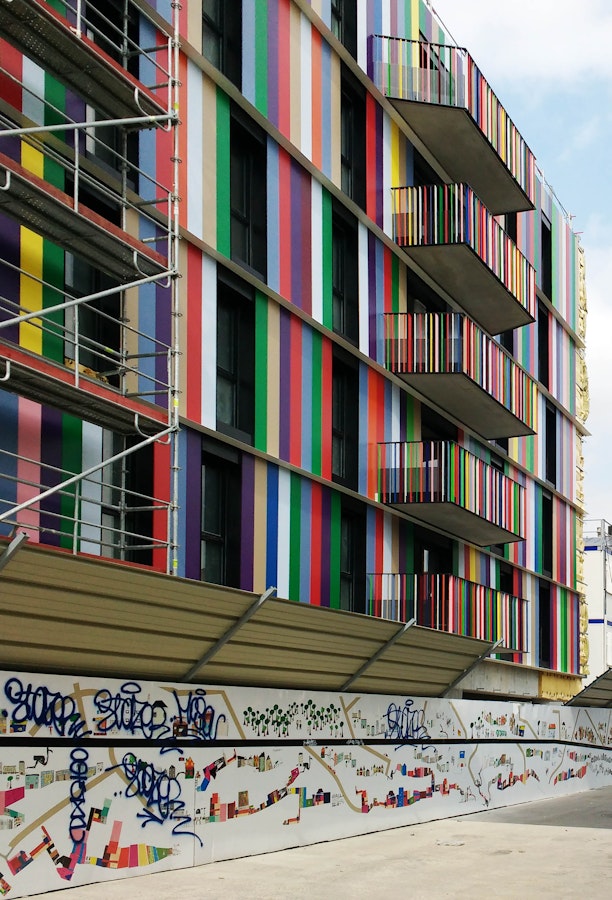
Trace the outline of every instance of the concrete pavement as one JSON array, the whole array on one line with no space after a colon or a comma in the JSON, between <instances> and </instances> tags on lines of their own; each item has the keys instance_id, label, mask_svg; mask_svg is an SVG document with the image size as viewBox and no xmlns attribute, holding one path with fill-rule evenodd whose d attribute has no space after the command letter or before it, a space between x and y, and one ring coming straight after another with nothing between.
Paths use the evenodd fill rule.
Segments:
<instances>
[{"instance_id":1,"label":"concrete pavement","mask_svg":"<svg viewBox=\"0 0 612 900\"><path fill-rule=\"evenodd\" d=\"M144 876L69 890L66 900L231 900L244 897L250 900L375 900L392 897L428 900L443 898L519 898L523 900L608 900L612 894L612 786L563 798L541 801L362 836L183 870Z\"/></svg>"}]
</instances>

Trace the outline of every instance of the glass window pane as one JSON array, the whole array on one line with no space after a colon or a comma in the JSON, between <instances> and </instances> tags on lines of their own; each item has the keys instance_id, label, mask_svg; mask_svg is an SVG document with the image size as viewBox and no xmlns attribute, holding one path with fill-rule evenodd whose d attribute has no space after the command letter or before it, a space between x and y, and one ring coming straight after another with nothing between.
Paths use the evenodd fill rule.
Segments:
<instances>
[{"instance_id":1,"label":"glass window pane","mask_svg":"<svg viewBox=\"0 0 612 900\"><path fill-rule=\"evenodd\" d=\"M225 378L218 373L217 380L217 420L228 425L236 425L236 386L234 381Z\"/></svg>"}]
</instances>

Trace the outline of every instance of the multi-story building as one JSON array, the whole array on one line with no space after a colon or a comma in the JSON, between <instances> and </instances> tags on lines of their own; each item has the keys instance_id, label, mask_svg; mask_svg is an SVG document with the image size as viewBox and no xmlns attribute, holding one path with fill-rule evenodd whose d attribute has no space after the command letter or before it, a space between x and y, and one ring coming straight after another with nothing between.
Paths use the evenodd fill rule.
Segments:
<instances>
[{"instance_id":1,"label":"multi-story building","mask_svg":"<svg viewBox=\"0 0 612 900\"><path fill-rule=\"evenodd\" d=\"M69 584L70 551L130 564L106 566L106 591L148 568L199 582L260 594L273 585L281 598L435 628L501 643L465 689L522 696L567 697L577 690L581 665L576 546L581 507L579 460L584 423L576 406L584 332L584 306L579 303L579 249L569 219L536 167L534 156L467 51L447 44L442 26L423 0L251 0L179 4L106 0L0 0L1 65L0 200L2 260L1 342L0 525L59 551L36 558ZM146 653L133 643L116 662L117 672L134 670L124 657ZM122 610L110 599L103 615L122 630ZM75 667L88 664L72 645L72 658ZM15 628L14 646L28 644Z\"/></svg>"}]
</instances>

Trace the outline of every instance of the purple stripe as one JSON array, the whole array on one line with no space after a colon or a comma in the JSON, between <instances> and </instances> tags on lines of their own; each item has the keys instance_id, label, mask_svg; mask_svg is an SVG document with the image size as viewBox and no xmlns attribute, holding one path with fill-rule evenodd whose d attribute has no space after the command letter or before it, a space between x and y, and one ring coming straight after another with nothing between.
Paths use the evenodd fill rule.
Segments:
<instances>
[{"instance_id":1,"label":"purple stripe","mask_svg":"<svg viewBox=\"0 0 612 900\"><path fill-rule=\"evenodd\" d=\"M19 266L20 246L19 240L20 228L19 223L0 213L0 233L3 239L3 258L13 265ZM0 277L2 285L2 295L11 301L18 303L20 294L19 283L19 273L0 263ZM19 328L16 324L2 330L1 336L3 341L19 343ZM7 309L4 303L0 303L0 320L5 320L14 316L18 312L11 304ZM5 374L4 366L0 366L0 377Z\"/></svg>"}]
</instances>

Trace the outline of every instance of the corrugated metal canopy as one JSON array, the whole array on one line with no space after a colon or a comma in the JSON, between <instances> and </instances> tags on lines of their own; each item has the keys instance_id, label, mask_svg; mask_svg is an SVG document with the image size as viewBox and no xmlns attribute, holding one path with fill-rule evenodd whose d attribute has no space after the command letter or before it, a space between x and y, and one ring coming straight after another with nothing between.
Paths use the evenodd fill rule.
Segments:
<instances>
[{"instance_id":1,"label":"corrugated metal canopy","mask_svg":"<svg viewBox=\"0 0 612 900\"><path fill-rule=\"evenodd\" d=\"M612 708L612 668L608 668L608 670L601 675L587 686L578 694L566 702L566 705L582 707Z\"/></svg>"},{"instance_id":2,"label":"corrugated metal canopy","mask_svg":"<svg viewBox=\"0 0 612 900\"><path fill-rule=\"evenodd\" d=\"M258 605L253 614L204 665L198 664L259 600L258 595L164 575L132 567L23 544L0 572L0 632L2 636L1 666L15 669L175 681L187 680L202 683L340 690L377 655L381 654L350 685L350 691L439 696L480 658L492 650L488 642L414 626L397 637L403 625L367 616L326 609L271 597Z\"/></svg>"}]
</instances>

